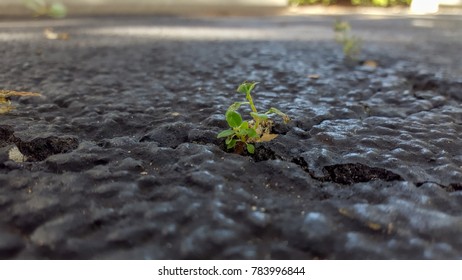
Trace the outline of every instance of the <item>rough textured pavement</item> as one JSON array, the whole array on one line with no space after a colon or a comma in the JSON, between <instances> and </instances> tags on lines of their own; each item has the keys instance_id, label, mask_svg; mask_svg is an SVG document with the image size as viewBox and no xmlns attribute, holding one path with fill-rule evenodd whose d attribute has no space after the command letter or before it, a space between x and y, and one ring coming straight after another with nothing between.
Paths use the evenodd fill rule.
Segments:
<instances>
[{"instance_id":1,"label":"rough textured pavement","mask_svg":"<svg viewBox=\"0 0 462 280\"><path fill-rule=\"evenodd\" d=\"M185 18L163 17L4 21L0 21L0 88L39 92L45 97L12 98L17 110L0 117L0 257L11 259L174 259L182 258L251 259L315 258L340 259L462 259L462 79L462 27L462 18L447 16L417 17L349 16L354 34L363 38L364 44L361 60L375 60L379 67L345 65L341 49L333 40L332 26L335 18L326 16L295 16L264 18ZM260 81L254 95L257 107L264 109L274 105L291 116L292 122L286 125L276 118L276 140L258 145L255 156L243 156L227 152L216 134L227 127L223 114L230 104L244 98L234 91L243 80ZM47 40L42 33L46 27L71 35L69 40ZM16 147L22 154L11 156Z\"/></svg>"}]
</instances>

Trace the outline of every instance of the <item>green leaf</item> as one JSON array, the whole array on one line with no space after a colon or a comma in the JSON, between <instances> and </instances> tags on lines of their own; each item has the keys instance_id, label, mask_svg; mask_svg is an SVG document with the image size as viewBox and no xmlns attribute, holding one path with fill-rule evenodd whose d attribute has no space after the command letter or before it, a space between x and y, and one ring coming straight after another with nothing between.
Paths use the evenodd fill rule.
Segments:
<instances>
[{"instance_id":1,"label":"green leaf","mask_svg":"<svg viewBox=\"0 0 462 280\"><path fill-rule=\"evenodd\" d=\"M249 104L249 102L237 102L233 103L227 110L226 113L233 111L237 111L240 107L240 106L245 104Z\"/></svg>"},{"instance_id":2,"label":"green leaf","mask_svg":"<svg viewBox=\"0 0 462 280\"><path fill-rule=\"evenodd\" d=\"M241 138L247 135L246 130L238 129L236 131L236 136L239 138Z\"/></svg>"},{"instance_id":3,"label":"green leaf","mask_svg":"<svg viewBox=\"0 0 462 280\"><path fill-rule=\"evenodd\" d=\"M237 92L247 94L249 94L254 88L258 83L259 82L244 82L240 84L237 90Z\"/></svg>"},{"instance_id":4,"label":"green leaf","mask_svg":"<svg viewBox=\"0 0 462 280\"><path fill-rule=\"evenodd\" d=\"M225 142L228 146L229 143L231 143L231 141L235 138L233 137L228 137L225 141Z\"/></svg>"},{"instance_id":5,"label":"green leaf","mask_svg":"<svg viewBox=\"0 0 462 280\"><path fill-rule=\"evenodd\" d=\"M237 142L237 140L235 139L230 139L232 140L228 143L227 144L227 149L231 149L234 148Z\"/></svg>"},{"instance_id":6,"label":"green leaf","mask_svg":"<svg viewBox=\"0 0 462 280\"><path fill-rule=\"evenodd\" d=\"M265 114L252 112L250 113L253 118L256 119L261 120L265 120L269 118L267 114Z\"/></svg>"},{"instance_id":7,"label":"green leaf","mask_svg":"<svg viewBox=\"0 0 462 280\"><path fill-rule=\"evenodd\" d=\"M246 146L247 150L250 154L254 154L255 150L255 146L251 144L246 143Z\"/></svg>"},{"instance_id":8,"label":"green leaf","mask_svg":"<svg viewBox=\"0 0 462 280\"><path fill-rule=\"evenodd\" d=\"M54 3L49 7L48 14L49 16L55 18L64 18L67 14L67 7L60 3Z\"/></svg>"},{"instance_id":9,"label":"green leaf","mask_svg":"<svg viewBox=\"0 0 462 280\"><path fill-rule=\"evenodd\" d=\"M278 115L282 117L285 124L286 123L290 122L290 117L284 113L277 109L273 107L265 113L268 114L273 114L273 113Z\"/></svg>"},{"instance_id":10,"label":"green leaf","mask_svg":"<svg viewBox=\"0 0 462 280\"><path fill-rule=\"evenodd\" d=\"M239 127L241 129L245 129L243 130L248 129L249 125L247 121L243 121Z\"/></svg>"},{"instance_id":11,"label":"green leaf","mask_svg":"<svg viewBox=\"0 0 462 280\"><path fill-rule=\"evenodd\" d=\"M240 114L234 111L230 111L226 113L226 119L230 127L234 128L240 126L242 122L242 118Z\"/></svg>"},{"instance_id":12,"label":"green leaf","mask_svg":"<svg viewBox=\"0 0 462 280\"><path fill-rule=\"evenodd\" d=\"M227 137L231 135L235 134L234 130L228 129L229 130L224 130L220 132L217 136L217 138L222 138Z\"/></svg>"},{"instance_id":13,"label":"green leaf","mask_svg":"<svg viewBox=\"0 0 462 280\"><path fill-rule=\"evenodd\" d=\"M247 133L248 137L253 138L259 138L259 136L256 131L255 129L251 128L250 128L246 130L246 135Z\"/></svg>"}]
</instances>

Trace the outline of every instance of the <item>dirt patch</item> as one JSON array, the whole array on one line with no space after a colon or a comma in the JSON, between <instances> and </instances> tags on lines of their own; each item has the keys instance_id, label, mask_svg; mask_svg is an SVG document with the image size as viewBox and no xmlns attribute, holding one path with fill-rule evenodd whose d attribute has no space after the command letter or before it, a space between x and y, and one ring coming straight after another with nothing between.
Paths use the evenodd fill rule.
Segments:
<instances>
[{"instance_id":1,"label":"dirt patch","mask_svg":"<svg viewBox=\"0 0 462 280\"><path fill-rule=\"evenodd\" d=\"M13 144L17 146L19 150L27 159L27 161L33 162L36 161L43 161L48 157L52 155L69 152L75 149L78 145L78 141L76 138L68 137L58 137L52 136L44 138L36 138L29 141L23 141L19 138L14 135L14 129L10 126L0 126L0 148Z\"/></svg>"}]
</instances>

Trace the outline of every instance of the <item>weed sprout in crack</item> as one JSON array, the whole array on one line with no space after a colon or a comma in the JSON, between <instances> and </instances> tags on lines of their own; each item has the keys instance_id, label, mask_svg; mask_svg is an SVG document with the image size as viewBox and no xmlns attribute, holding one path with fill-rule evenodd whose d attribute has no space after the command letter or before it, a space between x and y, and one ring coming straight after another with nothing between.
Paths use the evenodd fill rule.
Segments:
<instances>
[{"instance_id":1,"label":"weed sprout in crack","mask_svg":"<svg viewBox=\"0 0 462 280\"><path fill-rule=\"evenodd\" d=\"M225 142L228 150L233 149L236 153L241 154L246 150L249 154L254 154L255 150L254 143L269 141L277 137L277 134L271 134L271 130L274 123L270 117L275 114L281 116L284 122L287 123L291 120L288 116L279 110L273 107L264 113L258 112L252 98L251 93L252 91L258 83L256 82L244 82L237 87L237 92L245 94L247 101L233 103L227 110L225 114L226 121L230 127L229 129L221 131L217 136L219 138L226 138ZM253 119L244 121L241 115L237 110L243 105L248 105L251 110L250 115Z\"/></svg>"},{"instance_id":2,"label":"weed sprout in crack","mask_svg":"<svg viewBox=\"0 0 462 280\"><path fill-rule=\"evenodd\" d=\"M57 2L49 3L47 1L43 0L23 0L24 5L28 8L33 11L34 15L38 17L43 16L47 16L53 18L64 18L67 14L67 9L65 5L61 3Z\"/></svg>"},{"instance_id":3,"label":"weed sprout in crack","mask_svg":"<svg viewBox=\"0 0 462 280\"><path fill-rule=\"evenodd\" d=\"M352 63L356 62L361 51L362 44L362 40L358 37L351 34L351 27L349 23L345 21L340 20L336 20L334 26L335 38L336 42L340 44L343 48L344 58L347 63Z\"/></svg>"}]
</instances>

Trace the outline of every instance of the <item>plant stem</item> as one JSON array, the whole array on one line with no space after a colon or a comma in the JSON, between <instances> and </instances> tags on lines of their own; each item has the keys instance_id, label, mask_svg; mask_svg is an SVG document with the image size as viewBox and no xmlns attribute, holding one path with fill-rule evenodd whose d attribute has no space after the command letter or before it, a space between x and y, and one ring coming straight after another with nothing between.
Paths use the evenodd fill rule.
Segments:
<instances>
[{"instance_id":1,"label":"plant stem","mask_svg":"<svg viewBox=\"0 0 462 280\"><path fill-rule=\"evenodd\" d=\"M250 107L253 112L258 113L258 112L253 102L253 100L251 96L251 91L247 91L246 96L246 98L249 102ZM253 128L256 130L259 127L260 123L258 119L256 118L254 118L255 122L255 124Z\"/></svg>"},{"instance_id":2,"label":"plant stem","mask_svg":"<svg viewBox=\"0 0 462 280\"><path fill-rule=\"evenodd\" d=\"M253 112L258 113L256 108L253 102L253 100L251 96L250 92L251 91L247 92L246 97L247 101L248 100L250 104L250 106Z\"/></svg>"}]
</instances>

